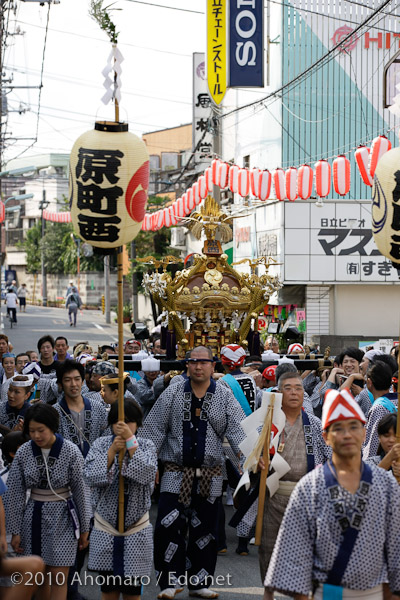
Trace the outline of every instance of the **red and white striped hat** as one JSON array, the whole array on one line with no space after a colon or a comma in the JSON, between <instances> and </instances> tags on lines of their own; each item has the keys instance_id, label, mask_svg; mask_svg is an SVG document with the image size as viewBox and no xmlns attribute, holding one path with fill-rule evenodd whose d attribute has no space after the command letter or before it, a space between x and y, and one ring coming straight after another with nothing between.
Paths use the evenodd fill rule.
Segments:
<instances>
[{"instance_id":1,"label":"red and white striped hat","mask_svg":"<svg viewBox=\"0 0 400 600\"><path fill-rule=\"evenodd\" d=\"M364 424L367 422L364 414L358 404L355 400L349 389L346 388L341 391L331 389L326 391L322 414L322 429L326 430L329 426L338 421L351 420L355 419L360 421Z\"/></svg>"},{"instance_id":2,"label":"red and white striped hat","mask_svg":"<svg viewBox=\"0 0 400 600\"><path fill-rule=\"evenodd\" d=\"M302 345L299 343L294 343L288 346L288 354L293 354L304 353L304 349Z\"/></svg>"},{"instance_id":3,"label":"red and white striped hat","mask_svg":"<svg viewBox=\"0 0 400 600\"><path fill-rule=\"evenodd\" d=\"M221 349L221 362L226 365L232 370L241 366L245 359L246 353L244 349L240 345L234 344L229 345L225 346Z\"/></svg>"}]
</instances>

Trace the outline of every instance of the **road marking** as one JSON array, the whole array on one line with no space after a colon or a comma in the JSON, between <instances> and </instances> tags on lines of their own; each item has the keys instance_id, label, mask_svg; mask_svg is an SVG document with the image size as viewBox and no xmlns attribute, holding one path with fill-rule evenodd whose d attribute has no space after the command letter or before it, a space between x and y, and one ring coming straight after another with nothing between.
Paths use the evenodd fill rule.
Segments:
<instances>
[{"instance_id":1,"label":"road marking","mask_svg":"<svg viewBox=\"0 0 400 600\"><path fill-rule=\"evenodd\" d=\"M96 323L93 323L94 326L103 331L104 331L104 328L100 325Z\"/></svg>"}]
</instances>

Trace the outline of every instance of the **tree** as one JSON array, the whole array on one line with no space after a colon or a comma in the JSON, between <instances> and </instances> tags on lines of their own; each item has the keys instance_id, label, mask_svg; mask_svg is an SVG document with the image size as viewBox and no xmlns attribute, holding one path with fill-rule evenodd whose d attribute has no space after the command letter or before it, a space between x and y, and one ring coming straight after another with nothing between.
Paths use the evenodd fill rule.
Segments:
<instances>
[{"instance_id":1,"label":"tree","mask_svg":"<svg viewBox=\"0 0 400 600\"><path fill-rule=\"evenodd\" d=\"M40 271L41 267L41 256L43 251L46 268L49 273L75 274L77 271L77 246L72 237L73 229L72 224L68 223L55 223L47 222L43 239L41 234L42 226L40 221L28 231L26 238L19 246L26 251L27 257L27 271L31 273ZM90 271L101 271L103 268L103 258L97 254L90 257L81 256L81 272Z\"/></svg>"},{"instance_id":2,"label":"tree","mask_svg":"<svg viewBox=\"0 0 400 600\"><path fill-rule=\"evenodd\" d=\"M26 252L27 262L27 269L28 273L36 273L40 271L41 267L41 250L40 246L41 236L41 223L38 223L29 229L27 233L26 238L23 243L19 244Z\"/></svg>"}]
</instances>

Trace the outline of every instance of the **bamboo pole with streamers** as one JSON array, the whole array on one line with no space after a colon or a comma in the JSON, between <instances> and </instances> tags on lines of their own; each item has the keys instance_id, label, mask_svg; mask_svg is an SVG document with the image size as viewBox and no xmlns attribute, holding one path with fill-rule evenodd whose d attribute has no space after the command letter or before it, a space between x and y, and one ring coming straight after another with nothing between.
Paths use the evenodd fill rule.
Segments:
<instances>
[{"instance_id":1,"label":"bamboo pole with streamers","mask_svg":"<svg viewBox=\"0 0 400 600\"><path fill-rule=\"evenodd\" d=\"M261 471L260 476L258 502L255 536L255 545L260 547L262 533L264 513L264 509L266 494L266 484L270 461L270 453L271 433L273 413L275 398L275 394L271 393L270 402L262 431L258 442L263 445L263 451L262 455L264 460L264 470Z\"/></svg>"}]
</instances>

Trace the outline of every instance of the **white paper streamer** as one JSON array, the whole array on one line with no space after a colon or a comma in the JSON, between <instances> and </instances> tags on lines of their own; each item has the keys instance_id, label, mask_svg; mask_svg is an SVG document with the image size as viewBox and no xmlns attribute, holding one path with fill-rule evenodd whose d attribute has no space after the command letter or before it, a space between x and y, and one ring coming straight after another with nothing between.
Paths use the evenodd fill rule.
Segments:
<instances>
[{"instance_id":1,"label":"white paper streamer","mask_svg":"<svg viewBox=\"0 0 400 600\"><path fill-rule=\"evenodd\" d=\"M101 74L105 77L103 85L106 90L106 92L101 99L104 104L108 104L112 99L116 99L120 104L121 98L121 88L122 84L121 77L122 70L121 65L124 59L116 44L112 44L112 50L108 58L107 63ZM116 81L114 78L114 72L116 75Z\"/></svg>"},{"instance_id":2,"label":"white paper streamer","mask_svg":"<svg viewBox=\"0 0 400 600\"><path fill-rule=\"evenodd\" d=\"M276 450L270 465L276 472L267 478L267 486L272 497L279 487L279 479L290 470L290 466L277 452L279 437L285 426L286 418L282 410L282 394L278 393L264 392L261 407L241 422L241 426L246 435L246 437L239 446L242 453L247 459L254 449L257 442L266 418L271 399L272 393L275 396L272 421L277 430L270 443L270 447ZM234 497L243 485L248 490L250 486L250 470L257 463L255 458L243 474L235 490Z\"/></svg>"}]
</instances>

